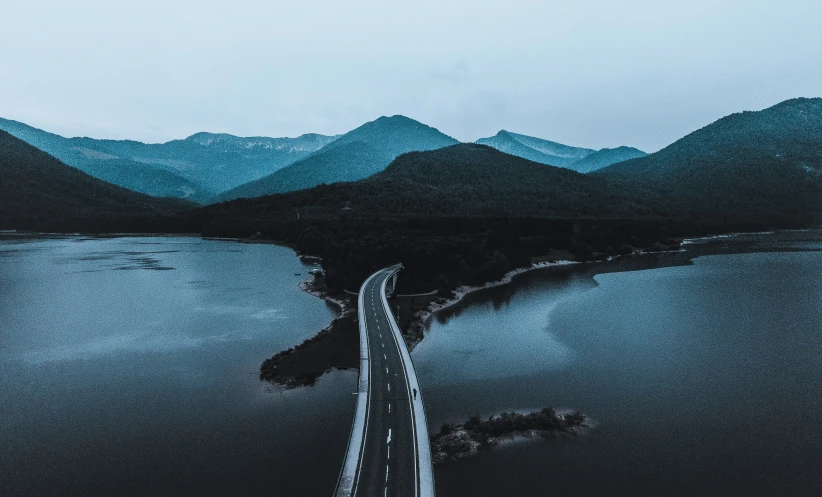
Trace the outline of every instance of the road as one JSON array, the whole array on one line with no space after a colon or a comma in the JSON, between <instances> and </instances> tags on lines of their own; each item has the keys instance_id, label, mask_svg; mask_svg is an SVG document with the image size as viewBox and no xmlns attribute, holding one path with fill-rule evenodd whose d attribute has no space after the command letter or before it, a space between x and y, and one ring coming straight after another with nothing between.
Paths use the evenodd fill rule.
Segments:
<instances>
[{"instance_id":1,"label":"road","mask_svg":"<svg viewBox=\"0 0 822 497\"><path fill-rule=\"evenodd\" d=\"M386 283L401 267L395 266L377 272L367 279L360 290L359 307L361 342L361 363L358 405L346 459L336 493L337 497L395 496L428 497L434 495L428 434L421 394L409 354L384 297Z\"/></svg>"}]
</instances>

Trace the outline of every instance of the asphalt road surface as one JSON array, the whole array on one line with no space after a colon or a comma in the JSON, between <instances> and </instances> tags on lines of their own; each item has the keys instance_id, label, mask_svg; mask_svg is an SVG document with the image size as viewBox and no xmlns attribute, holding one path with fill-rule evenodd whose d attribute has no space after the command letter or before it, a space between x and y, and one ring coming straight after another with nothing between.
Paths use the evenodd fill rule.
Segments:
<instances>
[{"instance_id":1,"label":"asphalt road surface","mask_svg":"<svg viewBox=\"0 0 822 497\"><path fill-rule=\"evenodd\" d=\"M408 381L402 351L393 331L383 304L381 294L382 284L394 273L392 269L381 270L363 286L363 305L365 323L368 339L370 378L370 391L360 469L355 486L355 496L419 496L419 464L413 407L414 397L419 395ZM421 435L427 437L427 427L425 432Z\"/></svg>"}]
</instances>

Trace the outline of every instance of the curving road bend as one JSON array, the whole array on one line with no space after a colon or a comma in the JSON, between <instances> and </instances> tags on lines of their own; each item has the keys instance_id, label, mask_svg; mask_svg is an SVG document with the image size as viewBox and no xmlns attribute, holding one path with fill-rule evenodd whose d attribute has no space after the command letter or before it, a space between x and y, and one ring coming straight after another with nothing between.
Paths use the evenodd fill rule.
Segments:
<instances>
[{"instance_id":1,"label":"curving road bend","mask_svg":"<svg viewBox=\"0 0 822 497\"><path fill-rule=\"evenodd\" d=\"M402 266L394 266L375 273L366 280L360 290L359 309L361 344L361 361L358 405L346 458L335 495L339 497L393 496L430 497L434 496L429 440L422 399L411 359L385 297L385 284Z\"/></svg>"}]
</instances>

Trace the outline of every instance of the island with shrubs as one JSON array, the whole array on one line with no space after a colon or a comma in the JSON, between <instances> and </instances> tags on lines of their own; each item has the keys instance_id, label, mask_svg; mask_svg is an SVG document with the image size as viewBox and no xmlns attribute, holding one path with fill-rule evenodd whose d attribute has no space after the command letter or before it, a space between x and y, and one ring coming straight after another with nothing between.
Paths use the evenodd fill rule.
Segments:
<instances>
[{"instance_id":1,"label":"island with shrubs","mask_svg":"<svg viewBox=\"0 0 822 497\"><path fill-rule=\"evenodd\" d=\"M586 416L577 411L560 414L549 407L539 411L527 413L505 412L484 420L477 416L473 416L461 424L446 423L442 425L439 433L431 437L432 460L436 466L449 461L458 460L474 454L483 449L490 449L506 437L523 436L542 436L550 434L575 434L585 426Z\"/></svg>"}]
</instances>

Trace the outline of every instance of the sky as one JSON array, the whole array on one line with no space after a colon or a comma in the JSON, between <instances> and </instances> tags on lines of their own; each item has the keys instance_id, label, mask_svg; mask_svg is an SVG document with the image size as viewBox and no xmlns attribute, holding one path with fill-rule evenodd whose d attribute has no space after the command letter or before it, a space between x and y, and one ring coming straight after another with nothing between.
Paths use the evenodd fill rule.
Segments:
<instances>
[{"instance_id":1,"label":"sky","mask_svg":"<svg viewBox=\"0 0 822 497\"><path fill-rule=\"evenodd\" d=\"M472 141L504 129L577 146L595 148L631 145L652 152L729 113L766 108L788 98L822 96L822 3L818 0L559 1L407 0L362 1L196 0L134 1L86 0L2 0L0 19L0 115L63 135L164 142L205 130L245 136L294 136L310 132L338 135L382 115L404 114L463 141Z\"/></svg>"}]
</instances>

